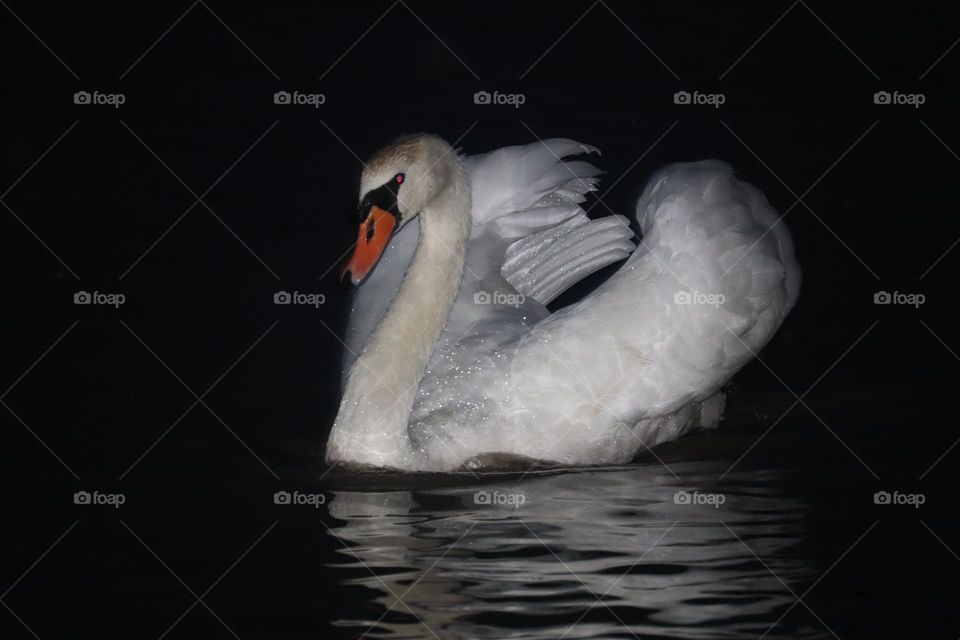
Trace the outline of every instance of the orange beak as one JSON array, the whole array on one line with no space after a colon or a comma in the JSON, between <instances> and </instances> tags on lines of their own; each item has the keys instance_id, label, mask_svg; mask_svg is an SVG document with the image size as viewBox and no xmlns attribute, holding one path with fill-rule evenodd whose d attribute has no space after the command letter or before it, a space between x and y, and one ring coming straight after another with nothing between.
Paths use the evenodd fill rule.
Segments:
<instances>
[{"instance_id":1,"label":"orange beak","mask_svg":"<svg viewBox=\"0 0 960 640\"><path fill-rule=\"evenodd\" d=\"M382 255L397 224L396 218L390 213L375 205L370 208L369 213L360 225L357 239L353 253L349 260L345 264L341 273L341 281L349 276L352 286L358 286L370 274Z\"/></svg>"}]
</instances>

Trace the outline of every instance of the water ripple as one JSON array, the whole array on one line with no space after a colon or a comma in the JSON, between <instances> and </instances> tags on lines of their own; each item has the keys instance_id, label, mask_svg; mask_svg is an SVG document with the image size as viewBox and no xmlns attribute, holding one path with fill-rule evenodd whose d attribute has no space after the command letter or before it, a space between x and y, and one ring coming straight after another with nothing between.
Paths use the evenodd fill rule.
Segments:
<instances>
[{"instance_id":1,"label":"water ripple","mask_svg":"<svg viewBox=\"0 0 960 640\"><path fill-rule=\"evenodd\" d=\"M672 465L676 477L658 466L637 466L525 477L521 482L501 475L494 484L452 487L435 486L401 491L337 491L328 506L340 525L331 530L340 540L343 561L333 565L343 584L364 585L371 593L366 609L348 612L337 624L352 635L376 638L515 638L519 639L602 638L735 638L826 637L830 634L814 620L787 624L778 620L813 577L812 563L798 550L805 533L806 504L778 490L778 472L751 472L749 477L732 474L718 484L716 470L702 462Z\"/></svg>"}]
</instances>

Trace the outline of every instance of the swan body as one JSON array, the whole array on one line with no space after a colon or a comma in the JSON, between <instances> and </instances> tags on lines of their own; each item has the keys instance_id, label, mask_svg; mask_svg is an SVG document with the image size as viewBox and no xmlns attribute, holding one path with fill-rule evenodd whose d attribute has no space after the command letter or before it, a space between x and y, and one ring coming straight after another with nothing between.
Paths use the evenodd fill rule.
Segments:
<instances>
[{"instance_id":1,"label":"swan body","mask_svg":"<svg viewBox=\"0 0 960 640\"><path fill-rule=\"evenodd\" d=\"M460 157L438 136L407 136L377 153L366 166L361 180L360 233L348 270L358 287L348 326L343 399L325 451L328 461L416 470L444 471L474 465L499 453L563 465L629 462L639 449L679 437L693 427L716 427L723 411L722 385L769 341L797 300L801 278L789 232L759 190L737 179L728 164L712 160L671 165L654 174L637 203L635 217L643 239L635 248L628 220L621 215L589 220L579 204L595 188L600 170L585 161L568 159L597 149L561 138L500 149L481 156ZM582 300L551 314L545 304L590 273L626 258L620 269Z\"/></svg>"}]
</instances>

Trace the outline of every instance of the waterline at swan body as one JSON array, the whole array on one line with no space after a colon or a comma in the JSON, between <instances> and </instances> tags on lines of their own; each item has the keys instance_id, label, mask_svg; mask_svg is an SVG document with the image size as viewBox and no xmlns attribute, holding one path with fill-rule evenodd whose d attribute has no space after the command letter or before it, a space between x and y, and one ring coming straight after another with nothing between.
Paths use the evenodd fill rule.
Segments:
<instances>
[{"instance_id":1,"label":"waterline at swan body","mask_svg":"<svg viewBox=\"0 0 960 640\"><path fill-rule=\"evenodd\" d=\"M769 341L797 300L801 278L789 232L760 191L736 178L727 164L712 160L666 166L650 179L634 210L642 241L635 247L629 221L622 215L590 220L579 206L586 192L595 189L600 171L588 162L569 158L597 150L572 140L556 139L461 158L438 136L419 135L402 138L374 155L361 176L360 231L346 271L358 287L348 326L344 394L326 449L327 461L416 470L452 470L497 453L562 464L600 464L628 462L640 449L676 438L696 426L716 427L723 412L722 385ZM619 270L581 301L551 314L545 305L589 273L626 258Z\"/></svg>"}]
</instances>

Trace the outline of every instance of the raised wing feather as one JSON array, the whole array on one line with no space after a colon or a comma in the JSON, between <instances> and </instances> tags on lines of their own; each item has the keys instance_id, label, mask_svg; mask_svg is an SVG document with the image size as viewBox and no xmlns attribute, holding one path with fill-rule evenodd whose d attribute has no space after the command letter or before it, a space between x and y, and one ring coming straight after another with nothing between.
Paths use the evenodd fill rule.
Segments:
<instances>
[{"instance_id":1,"label":"raised wing feather","mask_svg":"<svg viewBox=\"0 0 960 640\"><path fill-rule=\"evenodd\" d=\"M473 215L477 242L502 243L506 248L499 268L501 277L517 292L544 305L591 273L628 256L635 246L630 240L634 235L625 217L613 216L591 221L579 205L588 191L594 191L600 170L588 162L564 159L572 155L597 152L596 148L566 139L553 139L524 146L503 148L486 155L471 159L469 168L473 187Z\"/></svg>"}]
</instances>

